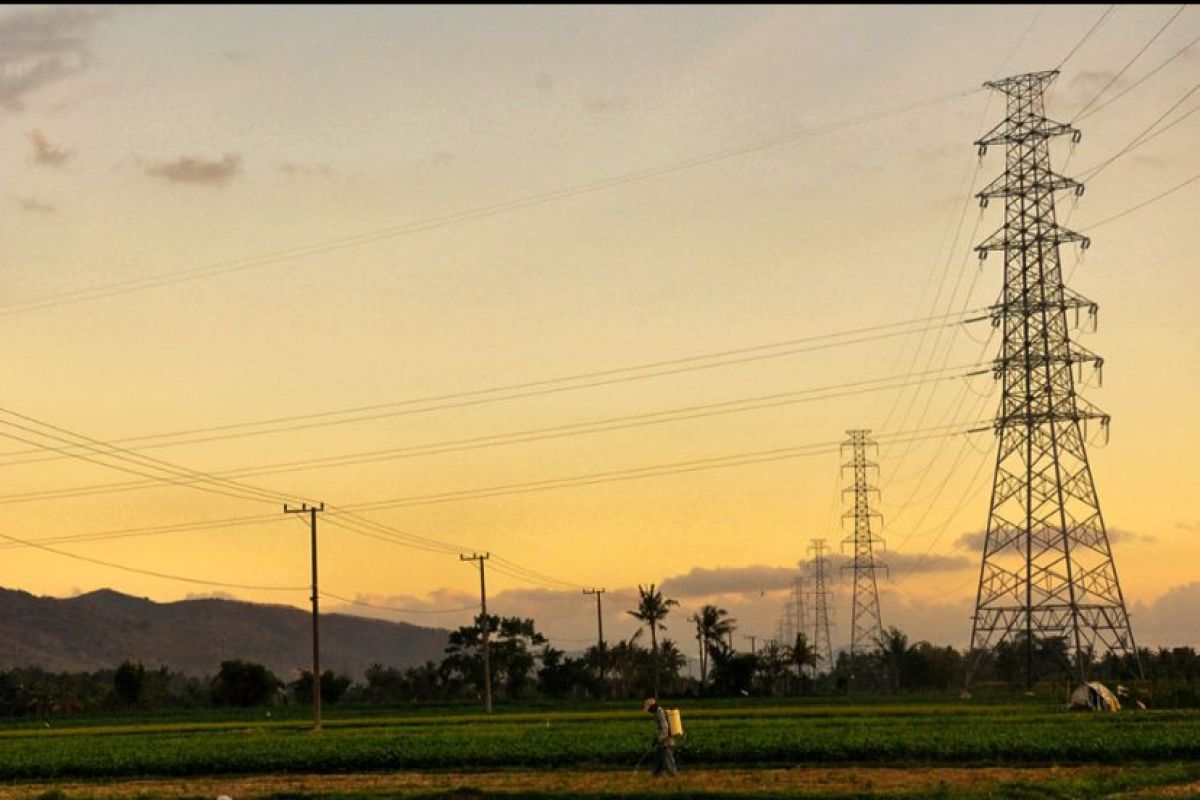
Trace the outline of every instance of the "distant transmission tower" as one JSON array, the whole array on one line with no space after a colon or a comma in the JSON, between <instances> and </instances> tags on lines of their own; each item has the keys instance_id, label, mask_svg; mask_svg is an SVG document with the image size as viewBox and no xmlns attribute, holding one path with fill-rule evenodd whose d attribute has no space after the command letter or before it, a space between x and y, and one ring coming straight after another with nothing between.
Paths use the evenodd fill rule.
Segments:
<instances>
[{"instance_id":1,"label":"distant transmission tower","mask_svg":"<svg viewBox=\"0 0 1200 800\"><path fill-rule=\"evenodd\" d=\"M1086 309L1094 318L1097 305L1063 286L1059 247L1063 243L1089 244L1087 237L1059 226L1055 216L1055 191L1082 191L1082 184L1050 170L1049 140L1068 133L1078 142L1079 131L1044 117L1044 91L1059 73L1055 70L1015 76L984 84L1007 95L1007 118L977 143L981 157L990 144L1006 145L1006 172L977 195L984 207L991 198L1005 199L1004 226L976 247L982 260L990 250L1004 253L1004 284L1001 300L992 310L992 323L1003 328L1003 344L993 369L1004 390L994 425L999 443L971 642L977 657L1006 640L1024 639L1027 683L1032 684L1035 641L1062 640L1080 678L1086 677L1090 660L1106 651L1136 657L1136 648L1084 446L1087 420L1097 420L1106 431L1109 417L1076 395L1073 369L1090 363L1098 372L1103 359L1070 341L1067 311Z\"/></svg>"},{"instance_id":2,"label":"distant transmission tower","mask_svg":"<svg viewBox=\"0 0 1200 800\"><path fill-rule=\"evenodd\" d=\"M825 660L827 670L833 668L833 653L830 634L829 611L829 593L826 587L826 574L825 539L813 539L808 549L812 556L813 571L814 629L813 647L816 653Z\"/></svg>"},{"instance_id":3,"label":"distant transmission tower","mask_svg":"<svg viewBox=\"0 0 1200 800\"><path fill-rule=\"evenodd\" d=\"M872 533L872 519L882 519L879 514L871 511L870 494L880 491L868 483L868 470L878 470L878 465L866 459L867 447L878 447L869 437L870 430L848 430L849 439L842 444L842 453L849 447L852 459L842 465L843 471L850 468L853 472L853 485L843 490L853 494L853 507L843 515L843 519L854 519L854 535L844 540L842 544L852 544L854 551L852 563L843 568L853 570L853 594L850 656L865 654L875 649L882 634L882 628L876 576L876 570L887 568L874 561L873 545L883 542Z\"/></svg>"},{"instance_id":4,"label":"distant transmission tower","mask_svg":"<svg viewBox=\"0 0 1200 800\"><path fill-rule=\"evenodd\" d=\"M807 634L806 622L807 618L804 602L803 580L802 576L795 576L792 581L790 610L793 616L793 636L790 644L794 644L797 636L802 633Z\"/></svg>"}]
</instances>

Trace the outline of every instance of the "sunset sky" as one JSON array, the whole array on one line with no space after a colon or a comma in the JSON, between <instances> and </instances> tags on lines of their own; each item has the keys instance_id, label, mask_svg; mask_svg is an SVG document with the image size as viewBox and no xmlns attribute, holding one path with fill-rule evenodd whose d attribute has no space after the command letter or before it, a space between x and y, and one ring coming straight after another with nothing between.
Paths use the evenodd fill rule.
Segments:
<instances>
[{"instance_id":1,"label":"sunset sky","mask_svg":"<svg viewBox=\"0 0 1200 800\"><path fill-rule=\"evenodd\" d=\"M501 558L487 574L492 612L534 616L557 644L577 649L594 637L594 606L581 587L605 586L608 638L629 636L635 585L656 582L684 605L668 619L669 634L693 648L686 613L714 601L740 619L739 633L769 637L812 538L830 543L834 576L843 566L838 444L855 427L877 432L888 577L880 579L883 620L918 638L967 643L996 445L987 425L998 396L984 365L998 345L987 323L956 324L996 299L1001 258L978 262L971 247L1001 225L999 203L982 212L968 196L1004 170L1000 147L980 161L971 142L1003 119L1003 100L982 88L983 81L1058 66L1108 6L968 7L9 7L0 14L0 315L5 365L0 405L3 586L56 597L106 587L163 601L210 593L306 607L309 557L306 527L281 504L321 499L321 587L333 596L426 613L402 613L325 599L325 607L432 625L465 624L478 597L477 575L456 552L489 551ZM1047 115L1082 129L1082 142L1055 141L1054 168L1075 176L1111 158L1142 133L1165 131L1101 169L1080 199L1061 198L1058 218L1094 239L1086 255L1063 248L1069 286L1100 303L1099 328L1078 341L1105 357L1102 385L1088 373L1080 392L1113 416L1110 441L1093 428L1092 467L1139 644L1200 644L1200 514L1194 489L1200 466L1200 321L1200 181L1109 222L1200 171L1200 9L1119 5L1068 60L1047 99ZM247 518L241 523L32 547L75 535ZM834 582L834 644L849 637L848 580ZM197 486L178 466L263 489ZM373 522L448 545L405 547ZM208 582L189 584L64 555Z\"/></svg>"}]
</instances>

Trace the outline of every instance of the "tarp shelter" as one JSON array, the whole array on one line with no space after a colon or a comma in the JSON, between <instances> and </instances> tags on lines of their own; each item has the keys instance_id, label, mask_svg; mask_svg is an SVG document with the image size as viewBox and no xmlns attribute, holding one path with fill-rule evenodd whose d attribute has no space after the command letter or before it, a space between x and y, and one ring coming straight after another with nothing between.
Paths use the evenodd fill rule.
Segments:
<instances>
[{"instance_id":1,"label":"tarp shelter","mask_svg":"<svg viewBox=\"0 0 1200 800\"><path fill-rule=\"evenodd\" d=\"M1120 710L1121 706L1119 701L1115 694L1100 682L1091 682L1075 688L1070 697L1070 708L1074 710L1082 710L1116 712Z\"/></svg>"}]
</instances>

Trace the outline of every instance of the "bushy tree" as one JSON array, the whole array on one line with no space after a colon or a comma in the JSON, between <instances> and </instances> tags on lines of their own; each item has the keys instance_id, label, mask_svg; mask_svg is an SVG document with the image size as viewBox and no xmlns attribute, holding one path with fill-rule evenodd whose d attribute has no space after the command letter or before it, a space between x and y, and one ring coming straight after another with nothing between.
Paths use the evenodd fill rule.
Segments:
<instances>
[{"instance_id":1,"label":"bushy tree","mask_svg":"<svg viewBox=\"0 0 1200 800\"><path fill-rule=\"evenodd\" d=\"M211 681L211 696L213 704L219 706L248 707L264 704L274 699L284 684L275 675L262 664L237 660L222 661L219 672Z\"/></svg>"}]
</instances>

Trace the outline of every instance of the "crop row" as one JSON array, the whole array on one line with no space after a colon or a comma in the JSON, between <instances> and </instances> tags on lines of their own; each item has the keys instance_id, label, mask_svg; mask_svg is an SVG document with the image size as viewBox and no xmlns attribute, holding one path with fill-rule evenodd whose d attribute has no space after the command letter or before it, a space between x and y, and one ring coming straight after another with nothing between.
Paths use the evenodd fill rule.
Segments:
<instances>
[{"instance_id":1,"label":"crop row","mask_svg":"<svg viewBox=\"0 0 1200 800\"><path fill-rule=\"evenodd\" d=\"M248 773L380 771L410 769L601 767L631 767L647 749L651 731L648 719L574 720L545 716L536 720L495 720L446 724L329 728L318 734L298 729L251 728L155 733L111 733L100 736L8 736L0 750L0 779L70 778ZM689 720L689 735L677 753L682 763L696 765L851 763L1082 763L1200 759L1200 716L1151 714L1105 717L1056 714L972 717L936 715L896 718L855 715L840 717L704 717Z\"/></svg>"}]
</instances>

